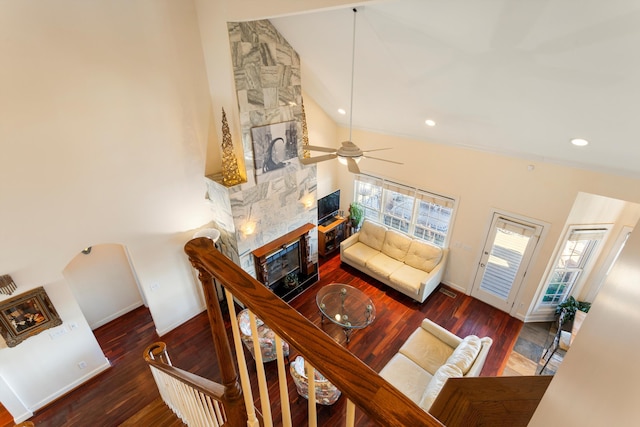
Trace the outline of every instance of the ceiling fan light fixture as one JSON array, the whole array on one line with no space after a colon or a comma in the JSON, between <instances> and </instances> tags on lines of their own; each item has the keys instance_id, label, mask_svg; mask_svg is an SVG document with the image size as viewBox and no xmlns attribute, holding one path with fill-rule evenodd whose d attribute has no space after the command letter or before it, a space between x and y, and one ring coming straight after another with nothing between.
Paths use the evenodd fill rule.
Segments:
<instances>
[{"instance_id":1,"label":"ceiling fan light fixture","mask_svg":"<svg viewBox=\"0 0 640 427\"><path fill-rule=\"evenodd\" d=\"M347 157L339 155L338 156L338 161L343 165L347 165L348 163L347 159L350 158L351 158L357 163L361 162L362 156L352 157Z\"/></svg>"}]
</instances>

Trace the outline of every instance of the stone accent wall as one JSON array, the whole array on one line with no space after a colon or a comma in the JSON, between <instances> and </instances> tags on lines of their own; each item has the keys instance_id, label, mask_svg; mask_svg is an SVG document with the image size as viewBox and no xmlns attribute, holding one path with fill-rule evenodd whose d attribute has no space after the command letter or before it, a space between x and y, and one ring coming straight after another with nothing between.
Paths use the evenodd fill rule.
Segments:
<instances>
[{"instance_id":1,"label":"stone accent wall","mask_svg":"<svg viewBox=\"0 0 640 427\"><path fill-rule=\"evenodd\" d=\"M222 251L250 274L255 275L251 251L307 223L317 224L317 190L317 166L303 166L295 159L282 168L265 173L255 170L252 128L295 120L298 142L298 157L302 157L302 98L299 56L295 51L267 20L251 22L228 23L229 35L238 101L243 149L248 178L247 183L225 188L217 176L207 177L208 197L213 207L215 227L221 231L220 246ZM317 261L317 233L311 230L311 258ZM247 224L254 224L255 230L250 235L245 232ZM303 203L310 199L314 200L310 207Z\"/></svg>"}]
</instances>

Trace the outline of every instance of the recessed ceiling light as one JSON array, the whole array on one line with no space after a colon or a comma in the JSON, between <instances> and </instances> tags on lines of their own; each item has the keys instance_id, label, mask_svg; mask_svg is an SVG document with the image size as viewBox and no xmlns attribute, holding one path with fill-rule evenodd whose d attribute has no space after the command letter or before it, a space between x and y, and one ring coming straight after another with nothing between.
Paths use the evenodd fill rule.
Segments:
<instances>
[{"instance_id":1,"label":"recessed ceiling light","mask_svg":"<svg viewBox=\"0 0 640 427\"><path fill-rule=\"evenodd\" d=\"M436 123L435 121L431 119L427 119L426 121L425 119L425 124L428 126L433 127L437 124Z\"/></svg>"},{"instance_id":2,"label":"recessed ceiling light","mask_svg":"<svg viewBox=\"0 0 640 427\"><path fill-rule=\"evenodd\" d=\"M339 110L338 108L338 113L342 115L345 115L346 113L346 111L344 109L340 108Z\"/></svg>"},{"instance_id":3,"label":"recessed ceiling light","mask_svg":"<svg viewBox=\"0 0 640 427\"><path fill-rule=\"evenodd\" d=\"M589 143L586 139L578 138L573 138L575 139L571 139L571 143L575 146L580 146L580 147L588 145Z\"/></svg>"}]
</instances>

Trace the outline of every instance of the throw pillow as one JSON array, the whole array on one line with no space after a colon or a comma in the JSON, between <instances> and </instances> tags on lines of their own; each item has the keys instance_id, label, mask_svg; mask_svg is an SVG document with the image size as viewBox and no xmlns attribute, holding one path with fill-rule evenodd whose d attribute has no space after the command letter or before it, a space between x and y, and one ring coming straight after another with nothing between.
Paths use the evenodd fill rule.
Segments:
<instances>
[{"instance_id":1,"label":"throw pillow","mask_svg":"<svg viewBox=\"0 0 640 427\"><path fill-rule=\"evenodd\" d=\"M443 365L437 370L427 386L419 403L419 406L426 411L428 411L438 395L448 378L461 377L464 375L458 366L448 364Z\"/></svg>"},{"instance_id":2,"label":"throw pillow","mask_svg":"<svg viewBox=\"0 0 640 427\"><path fill-rule=\"evenodd\" d=\"M446 363L455 365L459 367L463 374L467 373L476 359L481 349L481 342L480 338L474 335L471 335L464 338L462 342L458 346L447 360Z\"/></svg>"}]
</instances>

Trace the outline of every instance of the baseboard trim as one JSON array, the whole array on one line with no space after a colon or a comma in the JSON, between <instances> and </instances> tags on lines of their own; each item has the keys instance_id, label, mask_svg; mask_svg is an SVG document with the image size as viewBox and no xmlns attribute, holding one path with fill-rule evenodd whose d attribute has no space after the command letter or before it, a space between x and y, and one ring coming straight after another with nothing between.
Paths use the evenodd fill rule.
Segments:
<instances>
[{"instance_id":1,"label":"baseboard trim","mask_svg":"<svg viewBox=\"0 0 640 427\"><path fill-rule=\"evenodd\" d=\"M137 308L145 304L141 300L129 306L124 308L113 314L90 325L91 331L98 328Z\"/></svg>"},{"instance_id":2,"label":"baseboard trim","mask_svg":"<svg viewBox=\"0 0 640 427\"><path fill-rule=\"evenodd\" d=\"M445 281L442 281L441 283L449 287L466 295L470 295L467 291L465 287L460 286L454 283Z\"/></svg>"},{"instance_id":3,"label":"baseboard trim","mask_svg":"<svg viewBox=\"0 0 640 427\"><path fill-rule=\"evenodd\" d=\"M32 412L32 416L34 412L52 403L56 400L71 392L91 379L107 370L111 367L110 362L105 358L103 364L70 384L42 400L32 407L28 407L27 409Z\"/></svg>"},{"instance_id":4,"label":"baseboard trim","mask_svg":"<svg viewBox=\"0 0 640 427\"><path fill-rule=\"evenodd\" d=\"M201 313L206 310L206 305L202 305L197 308L197 311L189 316L185 319L175 322L167 327L160 330L156 327L156 332L160 338L161 337L171 331L187 322Z\"/></svg>"}]
</instances>

